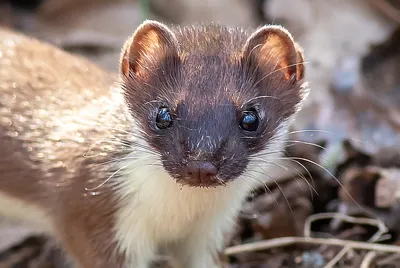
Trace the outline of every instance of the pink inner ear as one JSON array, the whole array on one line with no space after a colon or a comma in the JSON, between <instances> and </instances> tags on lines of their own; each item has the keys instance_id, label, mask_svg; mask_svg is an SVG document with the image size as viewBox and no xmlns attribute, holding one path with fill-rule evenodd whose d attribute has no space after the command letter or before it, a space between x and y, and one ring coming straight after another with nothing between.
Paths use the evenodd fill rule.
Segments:
<instances>
[{"instance_id":1,"label":"pink inner ear","mask_svg":"<svg viewBox=\"0 0 400 268\"><path fill-rule=\"evenodd\" d=\"M143 51L144 52L151 55L161 49L161 45L160 45L162 41L160 38L158 33L157 33L153 30L149 31L148 31L145 36L142 37L140 41L139 41Z\"/></svg>"},{"instance_id":2,"label":"pink inner ear","mask_svg":"<svg viewBox=\"0 0 400 268\"><path fill-rule=\"evenodd\" d=\"M129 62L127 50L125 50L123 56L122 55L121 67L121 71L125 76L129 76Z\"/></svg>"},{"instance_id":3,"label":"pink inner ear","mask_svg":"<svg viewBox=\"0 0 400 268\"><path fill-rule=\"evenodd\" d=\"M282 40L283 38L277 35L269 35L265 44L261 49L261 53L268 55L271 59L271 63L276 65L274 71L280 71L280 70L284 73L286 80L291 79L292 75L296 72L297 52L293 53L293 49L288 41L289 40Z\"/></svg>"},{"instance_id":4,"label":"pink inner ear","mask_svg":"<svg viewBox=\"0 0 400 268\"><path fill-rule=\"evenodd\" d=\"M130 68L136 76L144 76L145 72L146 66L156 63L157 59L159 59L164 51L163 46L160 44L165 40L162 40L157 33L153 30L148 32L138 40L136 44L129 49L132 55L132 58L130 58Z\"/></svg>"},{"instance_id":5,"label":"pink inner ear","mask_svg":"<svg viewBox=\"0 0 400 268\"><path fill-rule=\"evenodd\" d=\"M161 61L165 59L165 54L173 52L177 53L177 49L173 34L166 26L158 23L145 23L136 31L134 35L127 43L121 65L121 72L127 77L130 73L135 76L144 78L148 76L151 69L156 67Z\"/></svg>"},{"instance_id":6,"label":"pink inner ear","mask_svg":"<svg viewBox=\"0 0 400 268\"><path fill-rule=\"evenodd\" d=\"M260 31L249 39L247 51L253 54L258 60L259 65L269 66L273 66L273 72L281 71L282 72L286 80L293 79L293 75L298 76L298 71L297 64L299 63L296 48L293 40L291 39L290 34L279 28L274 28L266 27Z\"/></svg>"},{"instance_id":7,"label":"pink inner ear","mask_svg":"<svg viewBox=\"0 0 400 268\"><path fill-rule=\"evenodd\" d=\"M304 64L305 64L304 60L304 56L302 50L298 44L296 44L297 56L297 74L296 72L297 77L297 81L304 79L305 71L305 69Z\"/></svg>"}]
</instances>

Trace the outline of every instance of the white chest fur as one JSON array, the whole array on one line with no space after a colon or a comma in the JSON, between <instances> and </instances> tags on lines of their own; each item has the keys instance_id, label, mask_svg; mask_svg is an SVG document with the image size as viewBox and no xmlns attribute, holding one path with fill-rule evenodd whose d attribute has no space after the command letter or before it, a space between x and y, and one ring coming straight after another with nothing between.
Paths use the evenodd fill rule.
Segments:
<instances>
[{"instance_id":1,"label":"white chest fur","mask_svg":"<svg viewBox=\"0 0 400 268\"><path fill-rule=\"evenodd\" d=\"M120 246L120 250L128 254L151 255L157 246L182 239L190 235L210 235L219 240L223 239L222 232L231 228L244 196L248 193L249 185L240 179L227 187L221 187L213 189L200 189L180 185L169 176L160 165L161 163L153 158L150 161L147 154L147 161L135 161L127 170L127 175L123 177L123 187L119 187L119 194L121 198L121 206L117 218L116 233ZM152 167L148 163L158 162L157 166Z\"/></svg>"}]
</instances>

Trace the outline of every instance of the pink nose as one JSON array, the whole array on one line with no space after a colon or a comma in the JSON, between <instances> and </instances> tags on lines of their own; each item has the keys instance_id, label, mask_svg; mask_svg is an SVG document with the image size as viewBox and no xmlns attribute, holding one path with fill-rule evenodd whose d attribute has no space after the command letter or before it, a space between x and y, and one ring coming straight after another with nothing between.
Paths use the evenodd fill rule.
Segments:
<instances>
[{"instance_id":1,"label":"pink nose","mask_svg":"<svg viewBox=\"0 0 400 268\"><path fill-rule=\"evenodd\" d=\"M206 184L211 184L216 182L217 181L216 176L218 171L215 165L210 162L204 161L193 161L188 163L186 169L186 173L188 177L193 183Z\"/></svg>"}]
</instances>

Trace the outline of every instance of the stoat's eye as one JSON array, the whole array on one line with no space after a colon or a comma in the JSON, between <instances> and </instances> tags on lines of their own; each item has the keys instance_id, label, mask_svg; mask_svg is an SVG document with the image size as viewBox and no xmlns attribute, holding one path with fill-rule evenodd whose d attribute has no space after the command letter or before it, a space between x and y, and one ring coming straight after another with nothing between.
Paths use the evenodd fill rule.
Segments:
<instances>
[{"instance_id":1,"label":"stoat's eye","mask_svg":"<svg viewBox=\"0 0 400 268\"><path fill-rule=\"evenodd\" d=\"M156 124L157 128L162 129L163 129L167 128L171 126L173 121L169 109L165 107L161 107L158 112L157 115L156 120Z\"/></svg>"},{"instance_id":2,"label":"stoat's eye","mask_svg":"<svg viewBox=\"0 0 400 268\"><path fill-rule=\"evenodd\" d=\"M243 130L248 131L255 131L258 129L259 123L259 118L256 112L257 111L244 111L242 114L241 123L240 121L240 126Z\"/></svg>"}]
</instances>

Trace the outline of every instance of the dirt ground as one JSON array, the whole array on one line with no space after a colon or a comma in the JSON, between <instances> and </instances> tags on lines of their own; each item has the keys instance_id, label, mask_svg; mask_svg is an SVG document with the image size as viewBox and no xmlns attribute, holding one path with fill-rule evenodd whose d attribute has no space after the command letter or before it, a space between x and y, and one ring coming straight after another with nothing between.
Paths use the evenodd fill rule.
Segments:
<instances>
[{"instance_id":1,"label":"dirt ground","mask_svg":"<svg viewBox=\"0 0 400 268\"><path fill-rule=\"evenodd\" d=\"M334 267L353 268L389 268L400 267L400 26L400 0L221 0L217 1L179 0L52 0L32 1L28 7L25 1L6 0L0 3L0 23L52 43L70 52L83 55L112 72L116 72L121 45L144 18L151 18L169 23L186 24L198 21L218 21L227 25L251 27L267 23L279 23L288 28L303 47L306 55L307 78L312 91L300 115L292 127L286 147L286 160L278 165L269 184L251 194L243 206L236 229L228 239L226 251L221 253L221 266L229 268L241 267L246 268L330 268ZM67 267L54 243L29 229L4 220L0 225L0 268L25 267Z\"/></svg>"}]
</instances>

